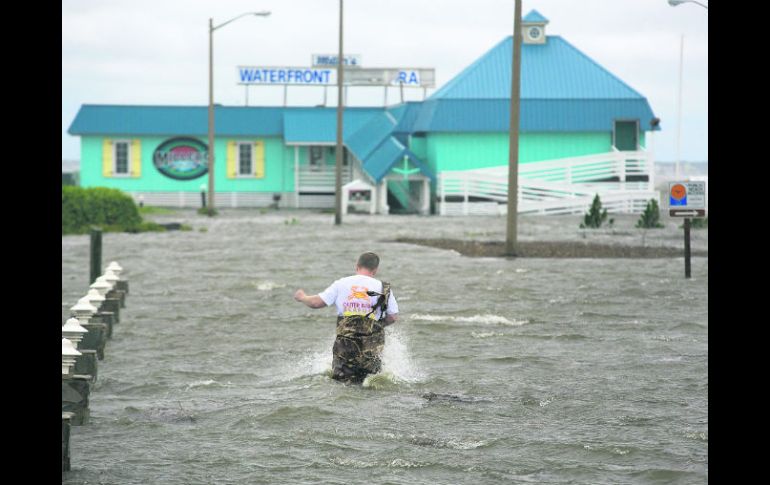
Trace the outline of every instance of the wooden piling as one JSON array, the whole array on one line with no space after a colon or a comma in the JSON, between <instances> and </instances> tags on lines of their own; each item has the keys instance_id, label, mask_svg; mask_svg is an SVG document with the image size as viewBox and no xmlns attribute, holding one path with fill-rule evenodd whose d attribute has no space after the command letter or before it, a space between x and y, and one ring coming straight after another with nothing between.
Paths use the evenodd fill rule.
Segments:
<instances>
[{"instance_id":1,"label":"wooden piling","mask_svg":"<svg viewBox=\"0 0 770 485\"><path fill-rule=\"evenodd\" d=\"M89 331L84 335L82 340L79 345L79 352L81 349L90 350L95 350L98 360L104 360L104 351L107 338L107 325L103 323L96 323L89 321L90 323L80 324Z\"/></svg>"},{"instance_id":2,"label":"wooden piling","mask_svg":"<svg viewBox=\"0 0 770 485\"><path fill-rule=\"evenodd\" d=\"M82 375L87 375L91 376L91 382L95 382L97 378L97 350L85 349L79 346L78 350L82 355L77 357L72 372L73 374Z\"/></svg>"},{"instance_id":3,"label":"wooden piling","mask_svg":"<svg viewBox=\"0 0 770 485\"><path fill-rule=\"evenodd\" d=\"M91 383L91 376L74 374L72 375L62 376L62 412L74 413L70 420L71 425L76 426L82 425L87 423L90 417L89 404L89 399Z\"/></svg>"},{"instance_id":4,"label":"wooden piling","mask_svg":"<svg viewBox=\"0 0 770 485\"><path fill-rule=\"evenodd\" d=\"M98 277L102 274L101 270L102 248L102 232L100 228L93 227L90 232L90 284L94 283Z\"/></svg>"},{"instance_id":5,"label":"wooden piling","mask_svg":"<svg viewBox=\"0 0 770 485\"><path fill-rule=\"evenodd\" d=\"M74 413L68 412L62 412L62 472L71 471L70 456L70 437L71 419L74 415Z\"/></svg>"}]
</instances>

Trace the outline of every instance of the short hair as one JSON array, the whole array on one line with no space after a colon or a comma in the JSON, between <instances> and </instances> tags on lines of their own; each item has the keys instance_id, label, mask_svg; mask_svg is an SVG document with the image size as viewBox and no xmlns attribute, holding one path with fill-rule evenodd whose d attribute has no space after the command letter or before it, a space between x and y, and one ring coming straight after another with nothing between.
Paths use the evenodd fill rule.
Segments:
<instances>
[{"instance_id":1,"label":"short hair","mask_svg":"<svg viewBox=\"0 0 770 485\"><path fill-rule=\"evenodd\" d=\"M371 252L365 252L358 257L357 266L366 268L370 270L376 270L379 265L379 257L375 253Z\"/></svg>"}]
</instances>

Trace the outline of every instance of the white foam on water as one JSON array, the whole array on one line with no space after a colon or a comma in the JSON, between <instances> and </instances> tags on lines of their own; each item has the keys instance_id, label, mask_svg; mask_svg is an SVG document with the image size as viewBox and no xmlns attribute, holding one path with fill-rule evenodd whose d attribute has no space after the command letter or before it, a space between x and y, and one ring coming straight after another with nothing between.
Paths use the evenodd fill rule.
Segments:
<instances>
[{"instance_id":1,"label":"white foam on water","mask_svg":"<svg viewBox=\"0 0 770 485\"><path fill-rule=\"evenodd\" d=\"M422 467L427 465L425 463L413 462L398 458L393 460L387 465L388 467L403 468L409 468Z\"/></svg>"},{"instance_id":2,"label":"white foam on water","mask_svg":"<svg viewBox=\"0 0 770 485\"><path fill-rule=\"evenodd\" d=\"M490 325L521 326L530 322L527 320L511 320L503 316L490 314L467 316L460 316L421 314L414 314L407 317L411 320L428 321L447 321L467 323L478 323Z\"/></svg>"},{"instance_id":3,"label":"white foam on water","mask_svg":"<svg viewBox=\"0 0 770 485\"><path fill-rule=\"evenodd\" d=\"M209 386L214 384L218 382L214 380L203 380L201 381L196 381L191 383L187 385L186 389L188 390L193 388L205 386Z\"/></svg>"},{"instance_id":4,"label":"white foam on water","mask_svg":"<svg viewBox=\"0 0 770 485\"><path fill-rule=\"evenodd\" d=\"M471 441L465 442L452 439L446 442L447 446L454 449L463 450L475 449L482 446L488 444L484 441Z\"/></svg>"},{"instance_id":5,"label":"white foam on water","mask_svg":"<svg viewBox=\"0 0 770 485\"><path fill-rule=\"evenodd\" d=\"M451 320L453 317L448 316L444 316L425 314L413 314L408 316L409 320L437 321Z\"/></svg>"},{"instance_id":6,"label":"white foam on water","mask_svg":"<svg viewBox=\"0 0 770 485\"><path fill-rule=\"evenodd\" d=\"M425 375L419 369L412 359L408 349L408 344L406 336L402 334L398 327L394 326L387 329L386 334L385 344L382 355L382 370L381 374L392 374L396 381L402 381L410 383L419 382L425 379Z\"/></svg>"},{"instance_id":7,"label":"white foam on water","mask_svg":"<svg viewBox=\"0 0 770 485\"><path fill-rule=\"evenodd\" d=\"M475 338L481 339L500 336L504 336L505 334L504 333L496 332L471 332L472 337Z\"/></svg>"},{"instance_id":8,"label":"white foam on water","mask_svg":"<svg viewBox=\"0 0 770 485\"><path fill-rule=\"evenodd\" d=\"M489 314L483 315L476 315L468 317L454 317L455 321L462 322L475 323L492 324L515 325L521 325L521 323L517 323L516 320L512 321L502 316L495 315Z\"/></svg>"},{"instance_id":9,"label":"white foam on water","mask_svg":"<svg viewBox=\"0 0 770 485\"><path fill-rule=\"evenodd\" d=\"M409 355L407 339L396 327L389 327L386 331L385 345L382 354L382 369L380 373L368 376L363 383L364 387L370 387L376 389L390 387L402 382L411 383L424 381L425 377ZM291 380L302 377L311 376L332 375L332 350L334 339L318 346L318 351L309 352L304 356L295 361L286 364L285 379Z\"/></svg>"},{"instance_id":10,"label":"white foam on water","mask_svg":"<svg viewBox=\"0 0 770 485\"><path fill-rule=\"evenodd\" d=\"M275 283L275 282L270 281L267 281L256 284L256 288L261 291L270 291L277 288L285 288L286 284Z\"/></svg>"},{"instance_id":11,"label":"white foam on water","mask_svg":"<svg viewBox=\"0 0 770 485\"><path fill-rule=\"evenodd\" d=\"M291 362L286 362L286 368L285 372L281 373L287 380L291 380L302 377L327 375L331 378L332 364L332 348L334 339L323 345L319 345L317 351L311 351L298 359Z\"/></svg>"}]
</instances>

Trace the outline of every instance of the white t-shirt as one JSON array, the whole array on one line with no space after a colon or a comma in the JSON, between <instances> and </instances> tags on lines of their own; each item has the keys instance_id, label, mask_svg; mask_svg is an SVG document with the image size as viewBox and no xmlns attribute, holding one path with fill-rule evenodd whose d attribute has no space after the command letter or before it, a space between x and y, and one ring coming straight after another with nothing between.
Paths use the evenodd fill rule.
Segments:
<instances>
[{"instance_id":1,"label":"white t-shirt","mask_svg":"<svg viewBox=\"0 0 770 485\"><path fill-rule=\"evenodd\" d=\"M379 296L368 296L365 292L370 291L382 292L382 282L369 276L356 274L345 278L338 279L322 292L318 296L328 305L336 304L338 316L359 315L367 315L378 300ZM398 306L392 291L388 300L387 315L398 314ZM381 313L379 309L371 317L379 319Z\"/></svg>"}]
</instances>

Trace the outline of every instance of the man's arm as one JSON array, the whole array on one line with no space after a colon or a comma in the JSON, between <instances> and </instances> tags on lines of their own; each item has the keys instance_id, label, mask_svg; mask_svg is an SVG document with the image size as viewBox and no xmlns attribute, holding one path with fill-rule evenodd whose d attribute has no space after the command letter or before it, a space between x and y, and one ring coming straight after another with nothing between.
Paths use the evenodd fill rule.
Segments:
<instances>
[{"instance_id":1,"label":"man's arm","mask_svg":"<svg viewBox=\"0 0 770 485\"><path fill-rule=\"evenodd\" d=\"M294 295L294 299L299 302L303 303L308 307L317 309L322 308L328 305L321 299L319 295L306 295L302 289L298 289Z\"/></svg>"},{"instance_id":2,"label":"man's arm","mask_svg":"<svg viewBox=\"0 0 770 485\"><path fill-rule=\"evenodd\" d=\"M387 314L385 320L385 326L390 325L396 322L398 318L398 314Z\"/></svg>"}]
</instances>

